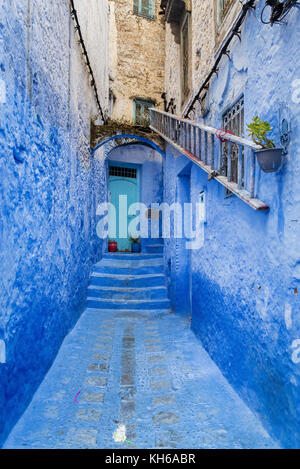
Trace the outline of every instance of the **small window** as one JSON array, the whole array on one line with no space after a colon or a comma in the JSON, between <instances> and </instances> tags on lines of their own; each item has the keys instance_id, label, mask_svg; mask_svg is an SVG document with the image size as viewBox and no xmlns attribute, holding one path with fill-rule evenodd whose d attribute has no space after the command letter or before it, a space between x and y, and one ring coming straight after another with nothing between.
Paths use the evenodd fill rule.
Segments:
<instances>
[{"instance_id":1,"label":"small window","mask_svg":"<svg viewBox=\"0 0 300 469\"><path fill-rule=\"evenodd\" d=\"M137 170L133 168L129 168L116 166L110 166L109 169L109 176L121 177L128 178L136 179L137 177Z\"/></svg>"},{"instance_id":2,"label":"small window","mask_svg":"<svg viewBox=\"0 0 300 469\"><path fill-rule=\"evenodd\" d=\"M154 17L154 13L153 2L155 0L134 0L134 6L133 10L134 14L145 17L151 19L155 18Z\"/></svg>"},{"instance_id":3,"label":"small window","mask_svg":"<svg viewBox=\"0 0 300 469\"><path fill-rule=\"evenodd\" d=\"M219 19L221 23L229 10L231 5L233 4L233 0L219 0Z\"/></svg>"},{"instance_id":4,"label":"small window","mask_svg":"<svg viewBox=\"0 0 300 469\"><path fill-rule=\"evenodd\" d=\"M140 100L135 100L134 103L134 121L135 125L139 125L144 127L148 127L150 124L150 109L155 106L154 105L153 103Z\"/></svg>"},{"instance_id":5,"label":"small window","mask_svg":"<svg viewBox=\"0 0 300 469\"><path fill-rule=\"evenodd\" d=\"M205 223L206 223L206 191L201 191L199 195L199 214L200 222Z\"/></svg>"},{"instance_id":6,"label":"small window","mask_svg":"<svg viewBox=\"0 0 300 469\"><path fill-rule=\"evenodd\" d=\"M228 130L238 136L243 137L244 135L244 96L242 96L231 108L224 113L223 118L223 125L224 129ZM233 144L231 154L231 181L237 183L238 181L238 157L239 149L237 144ZM222 166L221 170L222 174L228 177L228 143L224 143L223 148ZM242 185L244 188L244 157L243 155L242 166Z\"/></svg>"}]
</instances>

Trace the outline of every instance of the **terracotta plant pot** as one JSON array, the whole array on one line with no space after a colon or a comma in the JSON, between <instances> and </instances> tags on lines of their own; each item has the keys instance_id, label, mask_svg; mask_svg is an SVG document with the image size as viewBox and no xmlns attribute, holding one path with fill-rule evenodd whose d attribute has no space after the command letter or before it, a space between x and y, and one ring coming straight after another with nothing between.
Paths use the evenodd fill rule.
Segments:
<instances>
[{"instance_id":1,"label":"terracotta plant pot","mask_svg":"<svg viewBox=\"0 0 300 469\"><path fill-rule=\"evenodd\" d=\"M118 248L117 243L118 242L113 241L109 241L108 244L108 251L111 252L116 252Z\"/></svg>"},{"instance_id":2,"label":"terracotta plant pot","mask_svg":"<svg viewBox=\"0 0 300 469\"><path fill-rule=\"evenodd\" d=\"M282 148L273 148L269 149L264 149L256 151L255 154L257 158L260 167L264 172L269 173L278 171L280 169L282 162Z\"/></svg>"}]
</instances>

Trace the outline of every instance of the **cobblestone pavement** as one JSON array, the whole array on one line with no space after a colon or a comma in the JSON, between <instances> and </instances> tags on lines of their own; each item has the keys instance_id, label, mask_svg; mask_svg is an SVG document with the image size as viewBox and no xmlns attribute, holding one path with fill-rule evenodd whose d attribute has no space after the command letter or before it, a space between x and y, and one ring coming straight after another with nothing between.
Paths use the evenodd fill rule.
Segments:
<instances>
[{"instance_id":1,"label":"cobblestone pavement","mask_svg":"<svg viewBox=\"0 0 300 469\"><path fill-rule=\"evenodd\" d=\"M233 390L191 331L189 320L170 313L155 311L150 312L135 311L131 313L119 311L103 311L87 309L72 332L67 336L54 363L26 411L13 430L5 444L4 448L175 448L267 448L276 446L257 419Z\"/></svg>"}]
</instances>

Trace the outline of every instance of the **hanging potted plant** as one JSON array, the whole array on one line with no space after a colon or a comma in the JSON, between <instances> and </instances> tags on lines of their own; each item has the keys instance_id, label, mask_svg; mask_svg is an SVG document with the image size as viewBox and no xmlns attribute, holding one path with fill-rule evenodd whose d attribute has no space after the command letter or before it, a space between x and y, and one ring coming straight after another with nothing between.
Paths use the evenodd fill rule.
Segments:
<instances>
[{"instance_id":1,"label":"hanging potted plant","mask_svg":"<svg viewBox=\"0 0 300 469\"><path fill-rule=\"evenodd\" d=\"M134 253L139 253L141 252L141 248L140 239L139 237L135 238L131 235L130 234L131 250Z\"/></svg>"},{"instance_id":2,"label":"hanging potted plant","mask_svg":"<svg viewBox=\"0 0 300 469\"><path fill-rule=\"evenodd\" d=\"M260 167L265 173L275 172L279 170L282 162L282 156L283 152L281 147L276 147L273 141L268 138L268 134L272 129L268 121L261 121L259 117L255 116L253 119L252 123L247 126L248 133L251 137L254 143L261 146L263 148L254 152L256 156Z\"/></svg>"}]
</instances>

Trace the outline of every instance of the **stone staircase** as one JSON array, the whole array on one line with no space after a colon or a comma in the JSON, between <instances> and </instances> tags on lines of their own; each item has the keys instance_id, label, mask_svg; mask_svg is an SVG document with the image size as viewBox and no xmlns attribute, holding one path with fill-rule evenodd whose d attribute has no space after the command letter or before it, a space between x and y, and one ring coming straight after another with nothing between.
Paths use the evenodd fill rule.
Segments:
<instances>
[{"instance_id":1,"label":"stone staircase","mask_svg":"<svg viewBox=\"0 0 300 469\"><path fill-rule=\"evenodd\" d=\"M90 280L87 303L88 307L103 310L119 310L124 313L133 311L146 313L157 312L170 312L170 303L167 292L162 253L153 253L131 254L109 253L105 254L101 261L95 265Z\"/></svg>"},{"instance_id":2,"label":"stone staircase","mask_svg":"<svg viewBox=\"0 0 300 469\"><path fill-rule=\"evenodd\" d=\"M162 254L163 252L164 245L163 244L163 240L159 239L157 241L153 243L145 244L145 252L151 254L151 253Z\"/></svg>"}]
</instances>

